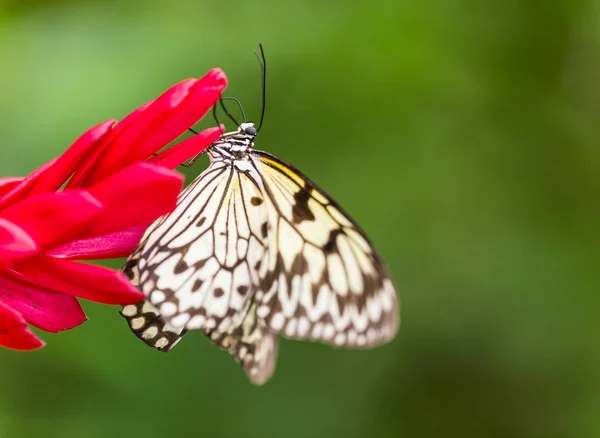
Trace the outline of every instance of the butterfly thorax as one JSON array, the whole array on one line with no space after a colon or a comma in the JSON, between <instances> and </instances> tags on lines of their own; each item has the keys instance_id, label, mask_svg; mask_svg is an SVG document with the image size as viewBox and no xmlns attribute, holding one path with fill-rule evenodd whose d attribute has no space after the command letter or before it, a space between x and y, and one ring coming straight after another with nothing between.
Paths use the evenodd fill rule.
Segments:
<instances>
[{"instance_id":1,"label":"butterfly thorax","mask_svg":"<svg viewBox=\"0 0 600 438\"><path fill-rule=\"evenodd\" d=\"M211 162L220 161L228 162L232 164L238 160L247 160L250 152L252 150L256 133L253 123L244 123L235 131L224 134L212 144L208 150L209 157Z\"/></svg>"}]
</instances>

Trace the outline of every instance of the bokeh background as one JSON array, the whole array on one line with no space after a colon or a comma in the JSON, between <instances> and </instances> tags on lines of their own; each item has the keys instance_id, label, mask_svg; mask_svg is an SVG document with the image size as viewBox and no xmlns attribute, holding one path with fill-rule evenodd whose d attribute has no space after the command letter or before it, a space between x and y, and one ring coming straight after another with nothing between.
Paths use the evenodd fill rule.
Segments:
<instances>
[{"instance_id":1,"label":"bokeh background","mask_svg":"<svg viewBox=\"0 0 600 438\"><path fill-rule=\"evenodd\" d=\"M168 355L147 348L132 335L115 308L83 303L90 320L75 330L55 335L43 333L48 346L31 354L0 350L0 438L41 437L412 437L600 437L599 249L600 141L600 0L496 0L246 1L238 0L0 1L0 176L23 175L62 152L85 129L108 118L120 118L180 80L201 75L214 65L224 68L231 82L227 93L241 99L250 115L258 118L260 107L259 66L251 51L263 42L269 65L267 116L257 144L303 170L342 204L367 231L390 267L402 299L402 328L393 343L371 351L345 351L309 343L282 341L276 374L265 387L255 388L226 353L217 350L197 333L191 333ZM204 168L206 161L184 170L189 180Z\"/></svg>"}]
</instances>

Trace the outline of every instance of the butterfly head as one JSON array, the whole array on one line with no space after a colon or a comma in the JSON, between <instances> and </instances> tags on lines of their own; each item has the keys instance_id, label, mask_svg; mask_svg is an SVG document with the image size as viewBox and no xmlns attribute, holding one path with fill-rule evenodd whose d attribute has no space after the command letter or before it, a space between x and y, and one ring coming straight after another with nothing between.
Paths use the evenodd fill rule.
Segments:
<instances>
[{"instance_id":1,"label":"butterfly head","mask_svg":"<svg viewBox=\"0 0 600 438\"><path fill-rule=\"evenodd\" d=\"M253 122L243 122L239 127L239 132L245 134L249 136L254 137L256 136L258 132Z\"/></svg>"}]
</instances>

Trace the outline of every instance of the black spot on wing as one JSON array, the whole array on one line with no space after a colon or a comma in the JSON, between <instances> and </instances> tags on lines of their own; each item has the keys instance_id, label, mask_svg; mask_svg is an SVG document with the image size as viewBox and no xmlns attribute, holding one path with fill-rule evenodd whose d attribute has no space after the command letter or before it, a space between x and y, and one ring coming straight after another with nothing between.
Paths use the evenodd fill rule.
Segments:
<instances>
[{"instance_id":1,"label":"black spot on wing","mask_svg":"<svg viewBox=\"0 0 600 438\"><path fill-rule=\"evenodd\" d=\"M345 297L340 296L339 294L335 294L336 300L338 305L339 313L342 314L343 314L346 304L347 301Z\"/></svg>"},{"instance_id":2,"label":"black spot on wing","mask_svg":"<svg viewBox=\"0 0 600 438\"><path fill-rule=\"evenodd\" d=\"M299 275L301 276L308 272L308 262L306 258L302 252L301 252L296 255L293 261L289 273L293 276ZM280 264L283 265L283 259ZM290 291L291 289L291 281L290 284Z\"/></svg>"},{"instance_id":3,"label":"black spot on wing","mask_svg":"<svg viewBox=\"0 0 600 438\"><path fill-rule=\"evenodd\" d=\"M261 234L263 238L267 238L268 232L268 226L267 222L266 222L261 225Z\"/></svg>"},{"instance_id":4,"label":"black spot on wing","mask_svg":"<svg viewBox=\"0 0 600 438\"><path fill-rule=\"evenodd\" d=\"M330 232L327 243L323 246L323 250L326 255L331 254L337 252L337 245L336 240L338 235L342 234L344 232L340 229L335 229Z\"/></svg>"},{"instance_id":5,"label":"black spot on wing","mask_svg":"<svg viewBox=\"0 0 600 438\"><path fill-rule=\"evenodd\" d=\"M195 291L199 290L203 283L203 282L201 279L197 278L194 282L191 289L192 292L197 292Z\"/></svg>"},{"instance_id":6,"label":"black spot on wing","mask_svg":"<svg viewBox=\"0 0 600 438\"><path fill-rule=\"evenodd\" d=\"M129 280L131 280L135 277L134 268L137 266L138 260L137 258L131 258L126 261L126 262L123 267L122 270Z\"/></svg>"},{"instance_id":7,"label":"black spot on wing","mask_svg":"<svg viewBox=\"0 0 600 438\"><path fill-rule=\"evenodd\" d=\"M262 204L264 200L258 197L255 196L251 198L250 201L253 206L258 206Z\"/></svg>"},{"instance_id":8,"label":"black spot on wing","mask_svg":"<svg viewBox=\"0 0 600 438\"><path fill-rule=\"evenodd\" d=\"M294 193L294 205L292 209L292 220L295 225L304 221L314 221L315 217L313 213L308 206L308 202L311 198L310 190L303 188Z\"/></svg>"},{"instance_id":9,"label":"black spot on wing","mask_svg":"<svg viewBox=\"0 0 600 438\"><path fill-rule=\"evenodd\" d=\"M176 274L180 274L186 271L189 267L187 263L183 260L183 256L177 263L174 268L174 273Z\"/></svg>"}]
</instances>

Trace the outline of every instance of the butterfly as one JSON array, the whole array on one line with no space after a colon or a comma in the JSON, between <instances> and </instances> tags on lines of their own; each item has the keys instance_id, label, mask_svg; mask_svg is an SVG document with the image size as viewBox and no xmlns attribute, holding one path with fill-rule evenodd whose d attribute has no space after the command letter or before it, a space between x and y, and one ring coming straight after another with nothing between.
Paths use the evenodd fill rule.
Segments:
<instances>
[{"instance_id":1,"label":"butterfly","mask_svg":"<svg viewBox=\"0 0 600 438\"><path fill-rule=\"evenodd\" d=\"M211 342L230 353L242 367L253 384L262 385L271 377L276 363L279 335L291 339L318 341L340 347L372 347L392 340L399 326L399 307L396 291L384 264L364 232L336 202L299 170L269 153L254 149L255 139L262 123L257 129L252 122L241 123L236 131L225 133L206 149L211 163L180 195L176 208L150 226L122 269L131 281L147 298L140 303L123 307L121 314L126 318L131 329L145 343L162 351L169 351L188 330L201 330Z\"/></svg>"}]
</instances>

